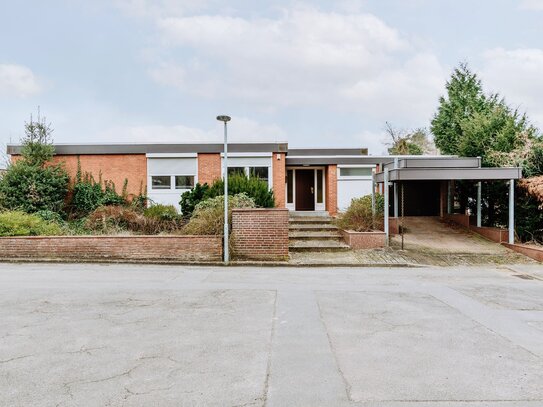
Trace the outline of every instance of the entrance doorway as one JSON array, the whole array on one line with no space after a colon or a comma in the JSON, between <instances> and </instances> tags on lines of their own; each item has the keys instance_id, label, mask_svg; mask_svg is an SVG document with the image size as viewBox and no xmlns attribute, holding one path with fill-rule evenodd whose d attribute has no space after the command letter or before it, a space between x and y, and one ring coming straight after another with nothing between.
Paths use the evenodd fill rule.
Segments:
<instances>
[{"instance_id":1,"label":"entrance doorway","mask_svg":"<svg viewBox=\"0 0 543 407\"><path fill-rule=\"evenodd\" d=\"M296 169L295 208L298 211L315 211L315 170Z\"/></svg>"}]
</instances>

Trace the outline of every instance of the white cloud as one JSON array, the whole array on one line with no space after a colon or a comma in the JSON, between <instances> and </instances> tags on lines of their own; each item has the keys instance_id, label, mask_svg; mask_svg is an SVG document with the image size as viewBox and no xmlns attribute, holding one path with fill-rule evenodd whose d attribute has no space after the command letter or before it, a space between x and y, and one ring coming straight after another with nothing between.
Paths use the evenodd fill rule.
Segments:
<instances>
[{"instance_id":1,"label":"white cloud","mask_svg":"<svg viewBox=\"0 0 543 407\"><path fill-rule=\"evenodd\" d=\"M277 18L247 18L212 15L161 18L157 19L162 48L172 50L181 48L192 57L179 61L157 62L150 76L160 84L179 88L183 91L209 98L221 98L249 103L263 107L305 107L317 105L339 110L367 114L379 119L392 117L396 120L426 120L442 90L447 75L435 56L417 48L397 31L373 15L361 13L331 13L309 8L297 8L285 11Z\"/></svg>"},{"instance_id":2,"label":"white cloud","mask_svg":"<svg viewBox=\"0 0 543 407\"><path fill-rule=\"evenodd\" d=\"M210 142L223 143L223 128L221 123L217 122L215 128L206 130L182 125L167 126L159 125L136 126L120 127L113 127L99 132L94 139L95 142L119 142L142 143L206 143ZM229 142L281 142L286 140L285 132L278 125L272 125L262 124L250 119L234 117L229 123L228 132Z\"/></svg>"},{"instance_id":3,"label":"white cloud","mask_svg":"<svg viewBox=\"0 0 543 407\"><path fill-rule=\"evenodd\" d=\"M539 127L543 127L543 106L541 102L541 95L543 95L543 81L541 81L541 72L543 72L543 49L517 49L509 50L498 48L484 52L484 65L482 71L482 80L486 88L494 92L498 92L506 98L507 102L527 112L530 119L535 122Z\"/></svg>"},{"instance_id":4,"label":"white cloud","mask_svg":"<svg viewBox=\"0 0 543 407\"><path fill-rule=\"evenodd\" d=\"M0 64L0 96L21 97L23 98L29 96L39 93L42 88L37 78L31 70L25 66L12 64Z\"/></svg>"},{"instance_id":5,"label":"white cloud","mask_svg":"<svg viewBox=\"0 0 543 407\"><path fill-rule=\"evenodd\" d=\"M530 10L536 10L543 11L543 0L522 0L520 3L520 7L521 9Z\"/></svg>"}]
</instances>

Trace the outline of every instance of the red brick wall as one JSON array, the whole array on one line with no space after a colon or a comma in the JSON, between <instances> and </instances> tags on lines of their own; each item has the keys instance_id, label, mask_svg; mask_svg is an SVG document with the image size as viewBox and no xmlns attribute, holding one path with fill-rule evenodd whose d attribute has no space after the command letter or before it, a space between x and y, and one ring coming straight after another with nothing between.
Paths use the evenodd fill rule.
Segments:
<instances>
[{"instance_id":1,"label":"red brick wall","mask_svg":"<svg viewBox=\"0 0 543 407\"><path fill-rule=\"evenodd\" d=\"M543 248L536 246L531 246L519 244L511 244L503 242L501 244L508 248L540 262L543 262Z\"/></svg>"},{"instance_id":2,"label":"red brick wall","mask_svg":"<svg viewBox=\"0 0 543 407\"><path fill-rule=\"evenodd\" d=\"M221 178L221 158L220 153L198 153L198 182L201 184L207 183L210 185L216 180Z\"/></svg>"},{"instance_id":3,"label":"red brick wall","mask_svg":"<svg viewBox=\"0 0 543 407\"><path fill-rule=\"evenodd\" d=\"M337 215L337 165L328 165L326 171L326 209L332 217Z\"/></svg>"},{"instance_id":4,"label":"red brick wall","mask_svg":"<svg viewBox=\"0 0 543 407\"><path fill-rule=\"evenodd\" d=\"M346 243L353 249L362 249L381 248L385 246L386 236L384 232L357 232L341 230L341 233Z\"/></svg>"},{"instance_id":5,"label":"red brick wall","mask_svg":"<svg viewBox=\"0 0 543 407\"><path fill-rule=\"evenodd\" d=\"M72 183L75 178L77 173L78 156L81 164L81 169L83 173L88 172L98 181L100 172L102 173L102 179L111 181L115 184L116 190L120 195L125 179L128 179L127 191L129 195L135 196L139 194L141 189L142 194L146 192L147 178L147 163L145 154L104 154L102 155L55 155L52 160L53 163L63 163L70 177ZM18 160L21 156L12 156L13 163Z\"/></svg>"},{"instance_id":6,"label":"red brick wall","mask_svg":"<svg viewBox=\"0 0 543 407\"><path fill-rule=\"evenodd\" d=\"M285 194L286 188L285 184L286 170L286 153L274 153L272 156L273 189L275 200L275 207L280 208L286 208L286 198ZM281 157L277 160L277 156Z\"/></svg>"},{"instance_id":7,"label":"red brick wall","mask_svg":"<svg viewBox=\"0 0 543 407\"><path fill-rule=\"evenodd\" d=\"M51 260L100 261L107 260L118 261L126 260L172 262L209 261L207 262L222 261L222 241L220 237L210 236L58 236L56 237L0 237L0 258L5 259L32 259Z\"/></svg>"},{"instance_id":8,"label":"red brick wall","mask_svg":"<svg viewBox=\"0 0 543 407\"><path fill-rule=\"evenodd\" d=\"M241 259L264 260L284 260L288 258L288 247L289 243L288 230L288 210L279 208L271 209L262 209L234 209L232 212L232 238L233 254L235 258Z\"/></svg>"}]
</instances>

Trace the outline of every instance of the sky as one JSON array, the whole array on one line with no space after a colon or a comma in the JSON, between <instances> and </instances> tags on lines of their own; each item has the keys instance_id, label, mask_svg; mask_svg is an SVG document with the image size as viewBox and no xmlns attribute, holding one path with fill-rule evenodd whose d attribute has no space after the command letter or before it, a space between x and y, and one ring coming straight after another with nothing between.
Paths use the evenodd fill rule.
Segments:
<instances>
[{"instance_id":1,"label":"sky","mask_svg":"<svg viewBox=\"0 0 543 407\"><path fill-rule=\"evenodd\" d=\"M288 141L290 147L368 147L371 155L385 153L385 121L400 129L428 128L452 69L464 60L481 78L486 92L498 92L514 107L526 112L534 124L543 129L543 0L339 0L335 1L173 0L0 0L0 146L19 140L24 131L24 123L38 108L52 125L55 143L93 143L214 142L222 139L222 125L214 119L220 114L230 114L229 139L236 142Z\"/></svg>"}]
</instances>

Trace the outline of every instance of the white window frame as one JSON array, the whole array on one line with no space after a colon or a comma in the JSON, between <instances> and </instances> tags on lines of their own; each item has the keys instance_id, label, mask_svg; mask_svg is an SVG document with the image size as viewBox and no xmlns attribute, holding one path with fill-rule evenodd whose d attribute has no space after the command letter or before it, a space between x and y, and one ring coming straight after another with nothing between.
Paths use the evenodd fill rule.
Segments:
<instances>
[{"instance_id":1,"label":"white window frame","mask_svg":"<svg viewBox=\"0 0 543 407\"><path fill-rule=\"evenodd\" d=\"M153 174L148 176L148 183L149 187L148 189L148 193L159 194L163 194L182 193L190 190L193 188L183 188L177 189L175 186L175 176L190 176L194 177L194 186L198 183L197 175L193 174ZM152 185L152 177L165 177L170 176L170 188L154 189Z\"/></svg>"},{"instance_id":2,"label":"white window frame","mask_svg":"<svg viewBox=\"0 0 543 407\"><path fill-rule=\"evenodd\" d=\"M296 210L296 170L314 170L314 186L315 190L314 197L314 211L326 211L326 193L327 189L326 182L326 166L297 166L295 167L286 167L285 180L285 200L287 209L294 211ZM317 170L322 170L323 203L317 203ZM288 171L293 169L293 202L288 204Z\"/></svg>"},{"instance_id":3,"label":"white window frame","mask_svg":"<svg viewBox=\"0 0 543 407\"><path fill-rule=\"evenodd\" d=\"M245 176L248 177L250 176L249 168L253 168L257 167L268 168L268 179L267 181L268 185L268 189L272 189L273 185L273 179L272 166L270 165L238 165L232 164L234 165L229 165L228 168L243 168ZM221 174L224 179L224 167L221 167Z\"/></svg>"},{"instance_id":4,"label":"white window frame","mask_svg":"<svg viewBox=\"0 0 543 407\"><path fill-rule=\"evenodd\" d=\"M372 174L375 170L375 166L371 165L339 165L337 166L338 170L337 179L340 180L367 180L372 178ZM370 175L364 176L341 176L341 168L367 168L371 169L371 171Z\"/></svg>"}]
</instances>

